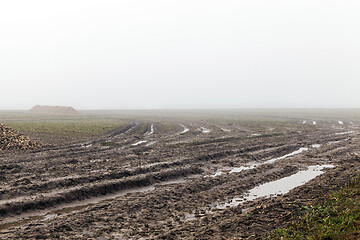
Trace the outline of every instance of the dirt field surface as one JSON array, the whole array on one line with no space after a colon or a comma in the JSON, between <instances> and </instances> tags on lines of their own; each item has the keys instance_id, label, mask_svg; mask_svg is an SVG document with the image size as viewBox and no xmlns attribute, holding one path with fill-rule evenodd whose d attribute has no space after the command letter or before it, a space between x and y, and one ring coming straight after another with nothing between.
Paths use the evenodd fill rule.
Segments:
<instances>
[{"instance_id":1,"label":"dirt field surface","mask_svg":"<svg viewBox=\"0 0 360 240\"><path fill-rule=\"evenodd\" d=\"M219 239L263 239L272 231L287 224L296 214L297 209L322 199L327 192L340 186L359 173L360 165L360 115L358 110L342 112L322 111L254 112L239 112L235 111L203 112L190 111L186 112L101 112L91 113L91 117L119 119L125 123L100 135L77 140L49 144L37 151L0 151L0 239ZM34 135L36 140L46 143L46 135ZM14 115L9 119L0 115L0 121L14 122Z\"/></svg>"}]
</instances>

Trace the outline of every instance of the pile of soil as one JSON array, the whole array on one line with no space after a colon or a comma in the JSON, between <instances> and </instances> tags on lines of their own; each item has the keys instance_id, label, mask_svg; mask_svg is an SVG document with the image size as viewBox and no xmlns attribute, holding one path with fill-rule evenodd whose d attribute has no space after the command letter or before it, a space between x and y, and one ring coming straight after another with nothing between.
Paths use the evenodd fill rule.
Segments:
<instances>
[{"instance_id":1,"label":"pile of soil","mask_svg":"<svg viewBox=\"0 0 360 240\"><path fill-rule=\"evenodd\" d=\"M73 108L74 107L59 106L46 106L36 105L31 109L27 112L31 114L44 115L79 115L80 113Z\"/></svg>"},{"instance_id":2,"label":"pile of soil","mask_svg":"<svg viewBox=\"0 0 360 240\"><path fill-rule=\"evenodd\" d=\"M16 131L0 123L0 151L3 150L10 150L14 149L23 150L33 150L41 148L41 144L35 141L33 141Z\"/></svg>"}]
</instances>

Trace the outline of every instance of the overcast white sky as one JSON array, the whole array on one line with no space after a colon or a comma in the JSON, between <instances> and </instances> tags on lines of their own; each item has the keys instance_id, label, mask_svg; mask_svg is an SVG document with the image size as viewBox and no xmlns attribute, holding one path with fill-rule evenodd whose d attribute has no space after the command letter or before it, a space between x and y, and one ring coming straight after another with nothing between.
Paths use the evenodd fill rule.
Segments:
<instances>
[{"instance_id":1,"label":"overcast white sky","mask_svg":"<svg viewBox=\"0 0 360 240\"><path fill-rule=\"evenodd\" d=\"M297 1L281 0L232 0L125 0L64 0L58 1L40 0L0 0L0 109L27 109L36 104L49 105L66 105L81 109L164 108L195 108L324 107L360 107L360 1L306 0Z\"/></svg>"}]
</instances>

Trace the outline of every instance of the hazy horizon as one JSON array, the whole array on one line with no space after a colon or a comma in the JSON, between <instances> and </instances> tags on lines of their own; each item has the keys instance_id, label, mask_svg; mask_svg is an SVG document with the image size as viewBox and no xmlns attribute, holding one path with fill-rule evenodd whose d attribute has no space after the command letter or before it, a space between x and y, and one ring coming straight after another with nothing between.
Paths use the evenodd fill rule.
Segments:
<instances>
[{"instance_id":1,"label":"hazy horizon","mask_svg":"<svg viewBox=\"0 0 360 240\"><path fill-rule=\"evenodd\" d=\"M36 105L48 105L71 106L78 110L168 109L319 109L360 108L359 90L360 86L360 31L358 27L360 6L359 1L264 1L192 1L146 0L122 1L108 0L104 1L82 0L75 1L16 0L2 2L0 9L0 110L26 110Z\"/></svg>"},{"instance_id":2,"label":"hazy horizon","mask_svg":"<svg viewBox=\"0 0 360 240\"><path fill-rule=\"evenodd\" d=\"M275 108L270 108L272 107L266 108L261 107L243 108L224 108L226 107L218 108L210 108L212 107L204 108L113 108L115 109L107 108L100 108L96 109L94 108L90 109L82 108L76 108L72 106L68 105L42 105L40 106L63 107L73 107L76 111L93 112L91 111L98 112L110 112L114 111L115 112L119 111L119 112L123 111L125 112L129 111L140 112L153 111L155 112L160 111L165 111L184 112L188 111L193 112L193 111L208 112L250 112L267 113L288 112L286 113L295 112L307 112L307 113L315 111L331 112L342 111L340 112L356 111L360 112L360 108L352 107L354 108L348 107L329 108L323 107L315 108L287 107L279 108L281 107ZM29 107L31 108L26 108L0 109L0 112L25 112L30 110L33 106Z\"/></svg>"}]
</instances>

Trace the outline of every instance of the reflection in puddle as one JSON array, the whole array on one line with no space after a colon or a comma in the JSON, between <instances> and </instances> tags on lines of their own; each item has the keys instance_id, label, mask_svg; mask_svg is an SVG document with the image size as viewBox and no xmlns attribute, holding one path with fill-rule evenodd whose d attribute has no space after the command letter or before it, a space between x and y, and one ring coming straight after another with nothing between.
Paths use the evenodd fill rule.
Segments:
<instances>
[{"instance_id":1,"label":"reflection in puddle","mask_svg":"<svg viewBox=\"0 0 360 240\"><path fill-rule=\"evenodd\" d=\"M214 177L215 177L219 176L223 174L223 171L221 170L217 171L216 170L215 174L209 176Z\"/></svg>"},{"instance_id":2,"label":"reflection in puddle","mask_svg":"<svg viewBox=\"0 0 360 240\"><path fill-rule=\"evenodd\" d=\"M285 177L281 179L258 186L250 190L245 196L241 197L235 197L228 203L219 204L214 208L219 209L224 209L228 207L234 207L242 204L247 201L252 201L258 198L266 197L267 198L276 195L284 194L297 187L302 185L320 175L323 173L322 169L329 168L333 168L335 165L319 165L315 166L309 166L307 170L303 171L299 171L299 172L288 177Z\"/></svg>"},{"instance_id":3,"label":"reflection in puddle","mask_svg":"<svg viewBox=\"0 0 360 240\"><path fill-rule=\"evenodd\" d=\"M212 130L202 127L201 126L202 133L210 133L211 131Z\"/></svg>"},{"instance_id":4,"label":"reflection in puddle","mask_svg":"<svg viewBox=\"0 0 360 240\"><path fill-rule=\"evenodd\" d=\"M143 141L139 141L133 144L132 145L132 146L136 146L142 144L142 143L146 143L148 141L144 140L141 140Z\"/></svg>"},{"instance_id":5,"label":"reflection in puddle","mask_svg":"<svg viewBox=\"0 0 360 240\"><path fill-rule=\"evenodd\" d=\"M306 148L300 148L300 149L293 152L277 158L271 159L265 162L264 164L272 163L279 160L295 155L299 154L304 151L306 151L309 149L305 147Z\"/></svg>"},{"instance_id":6,"label":"reflection in puddle","mask_svg":"<svg viewBox=\"0 0 360 240\"><path fill-rule=\"evenodd\" d=\"M255 133L250 136L252 137L257 136L261 136L261 134L259 134Z\"/></svg>"},{"instance_id":7,"label":"reflection in puddle","mask_svg":"<svg viewBox=\"0 0 360 240\"><path fill-rule=\"evenodd\" d=\"M224 128L222 128L220 129L224 132L230 132L232 131Z\"/></svg>"},{"instance_id":8,"label":"reflection in puddle","mask_svg":"<svg viewBox=\"0 0 360 240\"><path fill-rule=\"evenodd\" d=\"M249 165L238 167L224 168L221 170L216 171L216 173L212 175L209 176L214 177L216 177L222 175L224 171L229 170L230 170L229 173L236 173L240 172L244 170L248 170L253 169L262 165L267 164L273 163L279 160L302 153L304 151L310 150L307 148L300 148L300 149L280 157L271 159L266 161L262 163L253 163ZM319 144L315 144L311 146L314 148L316 148L322 146Z\"/></svg>"},{"instance_id":9,"label":"reflection in puddle","mask_svg":"<svg viewBox=\"0 0 360 240\"><path fill-rule=\"evenodd\" d=\"M154 126L152 123L151 127L150 132L148 132L144 135L150 135L154 133Z\"/></svg>"},{"instance_id":10,"label":"reflection in puddle","mask_svg":"<svg viewBox=\"0 0 360 240\"><path fill-rule=\"evenodd\" d=\"M179 134L183 134L189 131L189 130L190 129L185 126L181 124L179 125L181 126L185 129Z\"/></svg>"},{"instance_id":11,"label":"reflection in puddle","mask_svg":"<svg viewBox=\"0 0 360 240\"><path fill-rule=\"evenodd\" d=\"M153 141L151 142L150 142L144 146L150 146L156 143L158 141Z\"/></svg>"},{"instance_id":12,"label":"reflection in puddle","mask_svg":"<svg viewBox=\"0 0 360 240\"><path fill-rule=\"evenodd\" d=\"M247 166L237 167L232 168L230 172L228 173L236 173L240 172L244 170L249 170L257 167L261 165L262 164L257 164L255 163Z\"/></svg>"},{"instance_id":13,"label":"reflection in puddle","mask_svg":"<svg viewBox=\"0 0 360 240\"><path fill-rule=\"evenodd\" d=\"M342 135L349 134L353 134L356 132L352 131L347 131L349 132L345 132L335 133L335 135Z\"/></svg>"},{"instance_id":14,"label":"reflection in puddle","mask_svg":"<svg viewBox=\"0 0 360 240\"><path fill-rule=\"evenodd\" d=\"M42 221L46 221L58 216L58 214L47 214L42 220Z\"/></svg>"}]
</instances>

